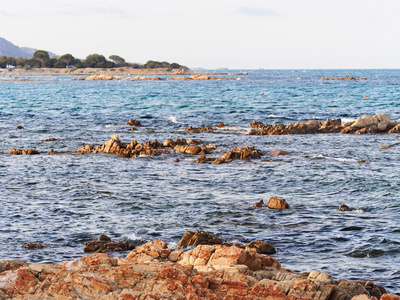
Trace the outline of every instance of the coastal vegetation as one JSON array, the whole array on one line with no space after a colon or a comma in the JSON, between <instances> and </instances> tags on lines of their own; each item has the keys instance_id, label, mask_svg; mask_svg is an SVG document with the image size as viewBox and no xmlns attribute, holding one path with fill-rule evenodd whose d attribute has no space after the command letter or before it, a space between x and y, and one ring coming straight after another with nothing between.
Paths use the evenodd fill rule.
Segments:
<instances>
[{"instance_id":1,"label":"coastal vegetation","mask_svg":"<svg viewBox=\"0 0 400 300\"><path fill-rule=\"evenodd\" d=\"M7 56L0 56L0 68L23 68L27 69L34 68L104 68L127 67L138 69L144 69L165 68L169 70L176 69L183 69L187 70L188 68L177 63L171 63L164 61L162 62L150 60L144 64L126 62L125 59L117 55L111 55L108 59L104 56L100 54L91 54L82 60L73 56L72 54L65 54L61 56L56 56L50 57L48 52L43 50L37 50L31 58Z\"/></svg>"}]
</instances>

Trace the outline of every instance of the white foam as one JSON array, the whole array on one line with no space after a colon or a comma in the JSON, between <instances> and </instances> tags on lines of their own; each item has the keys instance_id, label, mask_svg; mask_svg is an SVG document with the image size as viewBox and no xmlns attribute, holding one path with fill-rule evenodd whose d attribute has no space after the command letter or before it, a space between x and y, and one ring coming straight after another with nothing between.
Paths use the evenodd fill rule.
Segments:
<instances>
[{"instance_id":1,"label":"white foam","mask_svg":"<svg viewBox=\"0 0 400 300\"><path fill-rule=\"evenodd\" d=\"M351 118L341 118L342 124L349 122L353 122L357 119Z\"/></svg>"},{"instance_id":2,"label":"white foam","mask_svg":"<svg viewBox=\"0 0 400 300\"><path fill-rule=\"evenodd\" d=\"M125 125L107 125L104 127L109 128L123 128L127 126Z\"/></svg>"},{"instance_id":3,"label":"white foam","mask_svg":"<svg viewBox=\"0 0 400 300\"><path fill-rule=\"evenodd\" d=\"M177 242L169 242L167 246L168 246L168 248L172 249L176 249L177 245Z\"/></svg>"},{"instance_id":4,"label":"white foam","mask_svg":"<svg viewBox=\"0 0 400 300\"><path fill-rule=\"evenodd\" d=\"M127 236L128 239L133 241L138 240L142 240L142 237L141 237L135 234L137 233L134 232Z\"/></svg>"},{"instance_id":5,"label":"white foam","mask_svg":"<svg viewBox=\"0 0 400 300\"><path fill-rule=\"evenodd\" d=\"M170 122L177 124L185 124L176 120L178 119L174 116L170 116L169 119Z\"/></svg>"}]
</instances>

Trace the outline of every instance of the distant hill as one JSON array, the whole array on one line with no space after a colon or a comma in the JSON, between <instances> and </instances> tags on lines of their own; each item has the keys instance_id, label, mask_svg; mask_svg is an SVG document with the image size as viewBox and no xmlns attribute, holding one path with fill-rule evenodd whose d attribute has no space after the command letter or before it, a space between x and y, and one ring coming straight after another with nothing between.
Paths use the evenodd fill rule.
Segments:
<instances>
[{"instance_id":1,"label":"distant hill","mask_svg":"<svg viewBox=\"0 0 400 300\"><path fill-rule=\"evenodd\" d=\"M30 48L26 47L19 47L10 42L5 39L0 37L0 56L4 55L5 56L21 57L28 58L32 57L34 53L37 49ZM49 52L48 52L50 57L55 56L56 56L56 54Z\"/></svg>"}]
</instances>

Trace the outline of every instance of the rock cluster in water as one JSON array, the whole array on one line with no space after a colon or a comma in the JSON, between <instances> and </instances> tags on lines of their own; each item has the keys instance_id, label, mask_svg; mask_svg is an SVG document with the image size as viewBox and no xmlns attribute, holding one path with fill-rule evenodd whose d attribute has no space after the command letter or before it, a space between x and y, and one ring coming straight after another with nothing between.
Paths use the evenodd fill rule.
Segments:
<instances>
[{"instance_id":1,"label":"rock cluster in water","mask_svg":"<svg viewBox=\"0 0 400 300\"><path fill-rule=\"evenodd\" d=\"M253 121L249 126L253 129L247 134L252 135L277 135L300 134L331 133L354 134L377 133L400 133L400 122L392 122L389 115L385 114L377 114L373 116L369 115L365 115L352 122L348 122L342 125L341 123L341 119L334 119L336 120L328 119L322 123L315 120L305 121L300 123L298 122L286 125L280 124L272 125L264 124L260 122Z\"/></svg>"},{"instance_id":2,"label":"rock cluster in water","mask_svg":"<svg viewBox=\"0 0 400 300\"><path fill-rule=\"evenodd\" d=\"M82 77L74 78L71 80L84 81L82 80L90 81L94 81L121 80L128 80L134 81L139 80L166 80L164 79L160 77L147 77L143 76L127 77L116 77L112 75L102 74L95 74L97 75L92 75L88 77ZM229 78L212 76L196 74L188 77L183 76L175 77L169 77L167 80L236 80L236 78ZM180 73L175 73L178 74Z\"/></svg>"},{"instance_id":3,"label":"rock cluster in water","mask_svg":"<svg viewBox=\"0 0 400 300\"><path fill-rule=\"evenodd\" d=\"M125 259L114 258L104 253L92 254L79 259L58 264L28 264L22 261L0 261L0 299L105 299L244 299L270 299L293 300L297 299L346 300L379 299L383 300L400 299L399 296L388 294L384 288L366 280L350 281L342 279L333 281L331 274L315 271L304 273L295 273L282 267L279 261L267 255L234 246L214 245L200 245L188 252L168 248L166 242L158 240L143 245L131 251Z\"/></svg>"},{"instance_id":4,"label":"rock cluster in water","mask_svg":"<svg viewBox=\"0 0 400 300\"><path fill-rule=\"evenodd\" d=\"M35 155L39 154L39 152L33 149L17 149L13 148L9 151L8 155Z\"/></svg>"},{"instance_id":5,"label":"rock cluster in water","mask_svg":"<svg viewBox=\"0 0 400 300\"><path fill-rule=\"evenodd\" d=\"M347 76L343 77L334 77L328 78L322 77L321 80L348 80L352 81L359 80L367 80L367 78L362 78L350 77Z\"/></svg>"}]
</instances>

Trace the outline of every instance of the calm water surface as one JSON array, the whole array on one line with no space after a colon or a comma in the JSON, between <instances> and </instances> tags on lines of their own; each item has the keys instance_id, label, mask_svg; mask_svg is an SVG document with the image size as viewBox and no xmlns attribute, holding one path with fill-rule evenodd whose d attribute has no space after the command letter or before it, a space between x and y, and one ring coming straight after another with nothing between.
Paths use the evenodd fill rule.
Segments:
<instances>
[{"instance_id":1,"label":"calm water surface","mask_svg":"<svg viewBox=\"0 0 400 300\"><path fill-rule=\"evenodd\" d=\"M254 120L270 124L295 122L313 119L340 118L346 122L366 114L387 113L394 120L400 120L400 70L335 70L277 71L247 70L249 76L228 75L241 78L233 81L128 82L124 81L96 82L71 81L69 77L53 78L47 81L13 82L0 81L0 259L22 259L29 262L52 263L76 259L82 256L84 243L105 234L114 239L127 240L139 245L149 240L162 239L174 247L186 230L202 229L231 241L247 242L254 239L268 241L278 249L275 256L284 267L297 271L319 270L332 273L335 279L369 279L388 288L392 292L400 293L400 228L399 223L400 201L399 159L400 141L398 134L382 135L344 135L340 134L277 136L248 136L249 124ZM102 145L116 132L125 143L135 138L140 142L172 138L199 139L218 146L214 156L221 155L234 146L255 146L265 153L279 148L293 154L269 162L260 160L236 161L226 165L195 164L195 156L176 154L130 159L104 154L46 156L48 149L73 151L86 144ZM293 209L286 211L254 209L250 206L261 198L265 200L272 196L284 197ZM224 121L229 131L219 130L215 133L188 134L184 130L190 126L214 125ZM35 156L7 156L10 148L34 148L43 154ZM367 77L368 81L321 81L320 77L343 76ZM130 118L139 119L144 126L135 131L128 131L124 125ZM21 247L27 242L40 242L50 247L38 250L28 250ZM344 203L357 210L351 212L338 212L337 208ZM392 145L391 149L378 149L382 145ZM370 164L356 163L361 160L370 160ZM47 138L56 138L56 141L44 142ZM24 126L24 130L14 129L18 125ZM123 257L127 253L112 253ZM180 163L172 162L179 157Z\"/></svg>"}]
</instances>

